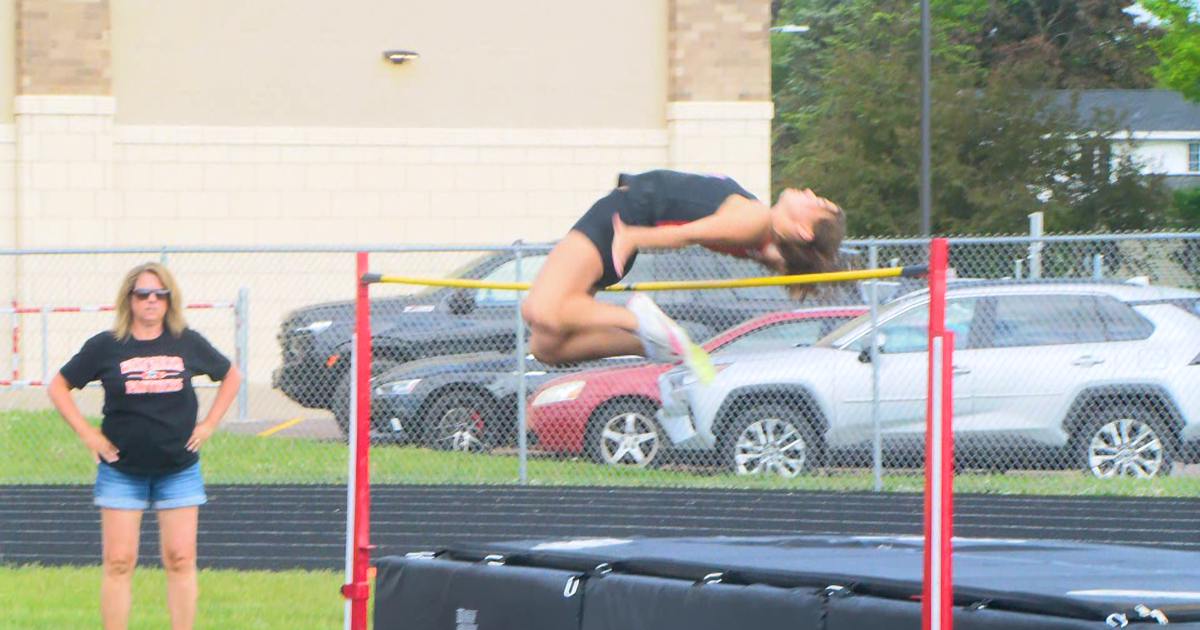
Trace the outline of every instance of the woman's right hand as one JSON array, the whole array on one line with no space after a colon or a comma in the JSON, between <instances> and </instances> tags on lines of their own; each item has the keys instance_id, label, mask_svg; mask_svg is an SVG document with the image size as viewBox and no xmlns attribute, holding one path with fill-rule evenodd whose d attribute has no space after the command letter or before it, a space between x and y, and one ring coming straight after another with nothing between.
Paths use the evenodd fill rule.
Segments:
<instances>
[{"instance_id":1,"label":"woman's right hand","mask_svg":"<svg viewBox=\"0 0 1200 630\"><path fill-rule=\"evenodd\" d=\"M87 448L91 451L94 463L99 463L102 458L105 462L110 463L117 461L119 454L116 448L103 434L100 430L93 428L82 437Z\"/></svg>"}]
</instances>

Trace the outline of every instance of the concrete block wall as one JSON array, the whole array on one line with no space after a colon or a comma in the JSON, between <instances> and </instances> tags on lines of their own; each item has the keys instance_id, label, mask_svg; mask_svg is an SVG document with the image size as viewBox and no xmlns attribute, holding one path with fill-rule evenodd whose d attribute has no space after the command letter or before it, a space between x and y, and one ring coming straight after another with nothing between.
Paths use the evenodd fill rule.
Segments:
<instances>
[{"instance_id":1,"label":"concrete block wall","mask_svg":"<svg viewBox=\"0 0 1200 630\"><path fill-rule=\"evenodd\" d=\"M13 169L21 192L8 191L10 225L16 225L19 234L10 240L22 248L122 248L151 246L149 253L29 257L23 264L16 297L22 305L88 305L109 303L121 273L141 260L158 259L153 246L206 246L506 244L519 239L529 242L557 240L595 200L613 186L617 172L665 167L670 162L667 130L578 129L574 130L449 129L273 128L123 125L115 123L115 101L109 96L25 96L17 97ZM169 258L190 301L229 301L246 285L252 294L251 379L263 383L280 360L274 332L287 312L305 304L352 297L353 256L347 254L185 254ZM394 264L419 275L442 275L466 261L464 255L397 256ZM54 341L54 364L66 359L91 330L62 322L55 327L73 338ZM32 315L24 321L26 348L41 348ZM209 322L214 338L232 338L232 325L219 319ZM26 351L24 371L37 370L41 360Z\"/></svg>"},{"instance_id":2,"label":"concrete block wall","mask_svg":"<svg viewBox=\"0 0 1200 630\"><path fill-rule=\"evenodd\" d=\"M672 168L700 173L719 172L735 179L762 200L769 201L770 189L770 147L773 104L768 102L683 102L671 103L668 108L669 162Z\"/></svg>"}]
</instances>

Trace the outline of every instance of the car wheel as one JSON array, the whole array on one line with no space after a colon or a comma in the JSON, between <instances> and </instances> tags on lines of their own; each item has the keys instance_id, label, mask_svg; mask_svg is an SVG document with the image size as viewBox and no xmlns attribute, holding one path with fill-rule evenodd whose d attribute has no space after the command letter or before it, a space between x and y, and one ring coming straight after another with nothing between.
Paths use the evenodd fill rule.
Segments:
<instances>
[{"instance_id":1,"label":"car wheel","mask_svg":"<svg viewBox=\"0 0 1200 630\"><path fill-rule=\"evenodd\" d=\"M1096 478L1130 477L1147 478L1169 474L1172 467L1171 454L1173 436L1160 417L1156 414L1137 406L1116 406L1105 409L1084 425L1076 437L1078 455L1084 470Z\"/></svg>"},{"instance_id":2,"label":"car wheel","mask_svg":"<svg viewBox=\"0 0 1200 630\"><path fill-rule=\"evenodd\" d=\"M495 422L496 402L486 394L471 390L454 390L440 396L430 408L425 431L425 442L434 449L439 450L470 452L484 452L490 449L490 440L488 432L488 422Z\"/></svg>"},{"instance_id":3,"label":"car wheel","mask_svg":"<svg viewBox=\"0 0 1200 630\"><path fill-rule=\"evenodd\" d=\"M623 400L606 403L596 412L589 423L585 444L588 453L596 463L617 466L648 467L658 463L663 448L662 431L655 418L656 406L648 400Z\"/></svg>"},{"instance_id":4,"label":"car wheel","mask_svg":"<svg viewBox=\"0 0 1200 630\"><path fill-rule=\"evenodd\" d=\"M338 385L331 400L331 408L343 439L348 439L350 422L350 399L354 375L352 370L347 370ZM376 377L401 364L397 361L385 359L373 359L371 367L371 378Z\"/></svg>"},{"instance_id":5,"label":"car wheel","mask_svg":"<svg viewBox=\"0 0 1200 630\"><path fill-rule=\"evenodd\" d=\"M760 404L752 407L739 415L724 440L727 461L735 473L741 475L771 474L787 478L793 477L816 466L820 449L819 438L802 410L783 404Z\"/></svg>"}]
</instances>

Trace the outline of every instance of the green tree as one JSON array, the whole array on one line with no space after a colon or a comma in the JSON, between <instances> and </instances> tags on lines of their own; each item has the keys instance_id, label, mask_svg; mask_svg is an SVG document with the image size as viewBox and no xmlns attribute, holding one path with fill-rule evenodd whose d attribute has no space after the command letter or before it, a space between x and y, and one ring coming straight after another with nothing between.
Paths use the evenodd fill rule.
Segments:
<instances>
[{"instance_id":1,"label":"green tree","mask_svg":"<svg viewBox=\"0 0 1200 630\"><path fill-rule=\"evenodd\" d=\"M1157 56L1160 63L1150 70L1161 84L1179 92L1189 100L1200 101L1200 7L1185 0L1142 0L1141 6L1161 22L1164 35L1148 45Z\"/></svg>"},{"instance_id":2,"label":"green tree","mask_svg":"<svg viewBox=\"0 0 1200 630\"><path fill-rule=\"evenodd\" d=\"M932 195L934 230L940 233L1008 233L1024 231L1029 212L1046 211L1048 230L1135 229L1155 226L1162 197L1157 181L1141 175L1125 153L1112 150L1110 138L1119 128L1115 121L1081 121L1075 115L1075 107L1057 107L1054 93L1042 89L1044 60L1015 57L1006 66L990 68L981 61L978 48L960 39L974 18L966 11L962 20L935 18L933 34ZM913 234L918 231L919 119L919 22L914 4L905 0L849 0L812 43L786 42L775 58L777 109L773 175L777 189L789 185L811 186L846 207L851 234ZM834 3L815 0L792 0L781 7L780 23L806 11L831 9Z\"/></svg>"},{"instance_id":3,"label":"green tree","mask_svg":"<svg viewBox=\"0 0 1200 630\"><path fill-rule=\"evenodd\" d=\"M785 2L777 0L772 4L775 24L793 24L806 26L809 30L801 35L790 33L773 33L771 38L772 56L772 82L776 112L775 119L776 144L787 146L799 141L806 127L803 120L816 114L823 91L826 65L823 60L829 53L828 48L834 41L833 36L843 21L851 15L851 3L841 0L808 0L804 2Z\"/></svg>"},{"instance_id":4,"label":"green tree","mask_svg":"<svg viewBox=\"0 0 1200 630\"><path fill-rule=\"evenodd\" d=\"M1172 195L1171 212L1173 228L1191 231L1200 229L1200 186L1194 186L1189 188L1175 190ZM1200 242L1195 239L1183 239L1176 250L1171 255L1172 259L1184 269L1192 279L1193 287L1200 286Z\"/></svg>"},{"instance_id":5,"label":"green tree","mask_svg":"<svg viewBox=\"0 0 1200 630\"><path fill-rule=\"evenodd\" d=\"M1171 205L1171 219L1174 228L1191 231L1200 229L1200 186L1192 186L1192 187L1174 190L1172 194Z\"/></svg>"},{"instance_id":6,"label":"green tree","mask_svg":"<svg viewBox=\"0 0 1200 630\"><path fill-rule=\"evenodd\" d=\"M1018 62L1034 73L1030 78L1047 88L1118 88L1135 89L1152 87L1155 81L1149 70L1155 63L1154 53L1146 47L1162 34L1151 22L1137 20L1134 15L1125 11L1127 3L1110 0L991 0L974 28L960 31L960 37L978 50L980 63L987 69L1002 69Z\"/></svg>"}]
</instances>

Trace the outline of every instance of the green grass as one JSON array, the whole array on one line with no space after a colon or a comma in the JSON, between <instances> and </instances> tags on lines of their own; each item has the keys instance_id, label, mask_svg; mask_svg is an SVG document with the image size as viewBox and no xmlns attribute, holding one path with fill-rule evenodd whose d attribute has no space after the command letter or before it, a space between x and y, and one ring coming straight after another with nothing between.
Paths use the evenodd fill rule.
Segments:
<instances>
[{"instance_id":1,"label":"green grass","mask_svg":"<svg viewBox=\"0 0 1200 630\"><path fill-rule=\"evenodd\" d=\"M219 430L201 450L206 483L346 483L346 445L340 442L275 436L263 437ZM791 479L744 477L710 471L613 468L571 458L530 457L527 464L527 480L532 485L746 488L796 490L866 491L874 488L870 470L835 471ZM95 468L77 437L53 411L17 411L0 413L0 484L61 483L91 483ZM516 456L436 452L420 448L383 445L371 449L371 478L373 483L453 484L513 484L519 482L519 463ZM1013 472L1002 474L966 473L955 476L955 490L966 493L1154 496L1200 496L1200 476L1173 476L1150 480L1099 480L1074 472ZM883 490L896 492L923 492L923 476L901 472L884 475Z\"/></svg>"},{"instance_id":2,"label":"green grass","mask_svg":"<svg viewBox=\"0 0 1200 630\"><path fill-rule=\"evenodd\" d=\"M343 573L331 571L253 571L201 570L198 579L200 592L195 629L268 630L342 628L344 602L338 590L343 580ZM0 566L0 630L100 628L99 595L101 572L99 567L80 567ZM132 588L133 598L129 630L150 630L170 627L165 601L165 578L162 569L139 567L134 573Z\"/></svg>"},{"instance_id":3,"label":"green grass","mask_svg":"<svg viewBox=\"0 0 1200 630\"><path fill-rule=\"evenodd\" d=\"M339 571L247 571L203 570L199 578L201 591L196 628L262 630L341 628L344 602L337 590L344 579ZM272 436L263 438L220 430L202 450L207 483L345 483L346 445L336 442ZM99 567L0 566L0 630L99 627ZM786 480L678 470L629 470L600 466L575 459L530 458L527 475L532 485L748 488L791 490L867 491L874 487L870 470L837 471ZM95 468L79 440L53 411L0 412L0 484L59 483L91 483ZM957 493L1159 496L1200 496L1200 476L1176 476L1151 480L1096 480L1079 473L1012 472L1005 474L959 474L954 481ZM454 484L510 484L518 482L518 462L516 456L486 456L436 452L410 447L380 446L371 450L372 481L385 483ZM134 577L130 630L168 627L163 570L139 566ZM883 476L884 491L923 492L922 475L897 473Z\"/></svg>"}]
</instances>

